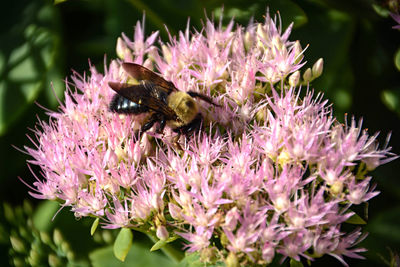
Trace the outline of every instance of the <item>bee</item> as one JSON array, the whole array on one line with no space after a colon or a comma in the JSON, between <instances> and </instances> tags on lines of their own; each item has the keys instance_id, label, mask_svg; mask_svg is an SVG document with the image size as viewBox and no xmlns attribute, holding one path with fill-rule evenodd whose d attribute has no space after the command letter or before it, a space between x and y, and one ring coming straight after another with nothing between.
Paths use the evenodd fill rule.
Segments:
<instances>
[{"instance_id":1,"label":"bee","mask_svg":"<svg viewBox=\"0 0 400 267\"><path fill-rule=\"evenodd\" d=\"M214 103L210 97L193 91L184 92L177 89L173 83L166 80L152 71L140 65L132 63L123 63L122 67L132 77L140 81L140 83L133 85L125 83L111 82L108 83L109 87L117 93L113 97L109 105L109 111L121 114L135 114L150 113L142 126L140 131L143 133L152 128L155 123L159 122L155 132L162 133L167 124L175 133L182 134L188 137L194 132L199 130L202 122L202 117L199 111L199 103L194 99L199 99L206 102L211 105L216 106L220 106Z\"/></svg>"}]
</instances>

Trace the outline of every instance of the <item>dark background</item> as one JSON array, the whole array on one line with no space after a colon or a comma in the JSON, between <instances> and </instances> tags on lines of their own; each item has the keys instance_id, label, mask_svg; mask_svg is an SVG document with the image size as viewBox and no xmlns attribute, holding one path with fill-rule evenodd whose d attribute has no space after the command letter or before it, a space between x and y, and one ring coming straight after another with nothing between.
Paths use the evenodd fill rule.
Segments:
<instances>
[{"instance_id":1,"label":"dark background","mask_svg":"<svg viewBox=\"0 0 400 267\"><path fill-rule=\"evenodd\" d=\"M300 40L303 47L309 46L305 53L306 67L310 67L320 57L324 58L324 74L311 85L317 91L322 91L333 104L335 113L339 121L344 121L344 114L354 115L358 119L363 118L363 128L367 128L370 134L380 131L380 141L382 145L387 135L392 132L390 143L395 154L400 154L400 73L395 64L395 56L400 46L400 31L392 28L396 23L381 6L386 3L360 0L247 1L197 0L180 0L176 1L154 0L150 2L142 0L102 0L84 1L72 0L56 4L43 0L20 0L16 1L3 1L0 5L3 14L0 19L0 201L9 203L14 207L21 205L24 199L28 199L35 207L44 201L34 200L28 193L29 189L17 177L32 183L33 177L26 165L27 156L12 147L33 146L25 134L32 134L27 128L34 128L38 116L43 120L48 120L43 110L35 105L35 101L46 107L56 109L58 104L54 94L62 98L64 87L63 81L69 77L74 70L80 73L88 72L89 60L102 72L105 58L107 62L116 57L115 48L117 38L124 32L132 39L134 26L138 20L142 20L144 9L146 14L146 35L158 29L163 42L169 40L164 25L174 34L185 29L188 16L192 27L200 30L206 14L210 17L213 12L218 17L224 6L224 23L234 16L237 23L246 26L251 16L257 21L262 21L268 5L272 15L279 10L284 30L292 20L295 24L290 40ZM384 266L383 258L390 262L390 251L397 253L400 247L400 165L398 160L377 168L372 174L381 194L369 201L368 223L364 230L370 234L361 245L369 250L365 255L368 260L356 261L346 258L351 266ZM70 211L63 211L47 228L52 229L55 225L65 232L72 243L82 238L78 233L87 231L88 225L84 220L76 221ZM315 266L338 266L339 262L328 256L314 262ZM1 249L2 261L7 262L6 250ZM2 248L7 247L7 238L2 238Z\"/></svg>"}]
</instances>

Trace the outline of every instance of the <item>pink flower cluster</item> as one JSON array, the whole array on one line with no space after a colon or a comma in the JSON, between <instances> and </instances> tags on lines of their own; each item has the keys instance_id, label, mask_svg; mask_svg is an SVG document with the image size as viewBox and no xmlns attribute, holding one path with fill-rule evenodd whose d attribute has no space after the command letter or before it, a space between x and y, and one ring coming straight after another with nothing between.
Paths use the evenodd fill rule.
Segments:
<instances>
[{"instance_id":1,"label":"pink flower cluster","mask_svg":"<svg viewBox=\"0 0 400 267\"><path fill-rule=\"evenodd\" d=\"M24 148L34 158L28 162L40 166L42 171L33 186L32 195L37 198L58 200L66 207L71 207L77 217L94 216L102 219L106 228L128 227L145 231L153 231L159 239L164 240L179 236L185 240L188 252L199 252L203 261L236 261L243 265L261 265L269 263L278 255L299 261L303 257L311 260L326 254L332 255L345 264L343 257L363 258L357 254L365 249L353 248L362 238L360 228L346 234L340 226L354 214L350 207L367 201L378 194L367 175L369 171L394 158L388 147L378 148L377 135L369 136L353 118L349 124L340 124L334 118L330 107L322 97L307 90L305 97L300 97L300 89L290 85L299 84L299 70L302 66L303 52L299 43L288 41L291 26L283 34L275 21L267 13L265 23L252 23L246 28L238 26L234 29L233 21L225 28L208 20L201 31L190 32L189 28L156 47L157 32L145 39L142 23L137 23L133 42L125 35L118 40L117 52L121 60L112 61L102 75L93 68L89 77L75 74L67 85L64 102L57 113L49 111L50 121L39 123L32 139L34 148ZM108 86L109 81L125 81L130 79L120 66L123 61L141 64L155 71L184 91L191 90L210 95L221 107L202 108L204 130L189 139L180 138L181 150L171 143L172 132L166 129L164 134L155 139L151 129L137 141L135 135L146 115L124 116L108 112L108 104L114 92Z\"/></svg>"}]
</instances>

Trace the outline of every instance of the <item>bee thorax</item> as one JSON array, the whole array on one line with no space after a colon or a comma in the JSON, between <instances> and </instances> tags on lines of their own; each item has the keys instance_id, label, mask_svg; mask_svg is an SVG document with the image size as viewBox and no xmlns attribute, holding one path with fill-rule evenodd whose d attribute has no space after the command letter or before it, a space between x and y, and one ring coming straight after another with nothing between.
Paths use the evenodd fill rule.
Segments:
<instances>
[{"instance_id":1,"label":"bee thorax","mask_svg":"<svg viewBox=\"0 0 400 267\"><path fill-rule=\"evenodd\" d=\"M198 113L198 107L196 101L191 96L184 92L180 91L176 92L172 92L167 99L168 105L171 109L175 111L176 115L178 116L178 120L169 122L169 123L173 128L188 124L195 118Z\"/></svg>"}]
</instances>

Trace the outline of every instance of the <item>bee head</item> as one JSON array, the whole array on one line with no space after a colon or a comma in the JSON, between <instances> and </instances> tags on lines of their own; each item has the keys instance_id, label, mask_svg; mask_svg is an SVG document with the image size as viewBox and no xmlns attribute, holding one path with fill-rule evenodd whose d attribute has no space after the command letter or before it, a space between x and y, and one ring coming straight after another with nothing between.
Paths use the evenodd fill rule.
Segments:
<instances>
[{"instance_id":1,"label":"bee head","mask_svg":"<svg viewBox=\"0 0 400 267\"><path fill-rule=\"evenodd\" d=\"M189 123L195 118L198 113L198 107L196 102L191 96L186 93L181 91L176 91L178 92L173 92L169 95L167 99L168 105L171 109L175 111L176 114L181 122L180 125L174 125L177 127L188 124Z\"/></svg>"}]
</instances>

